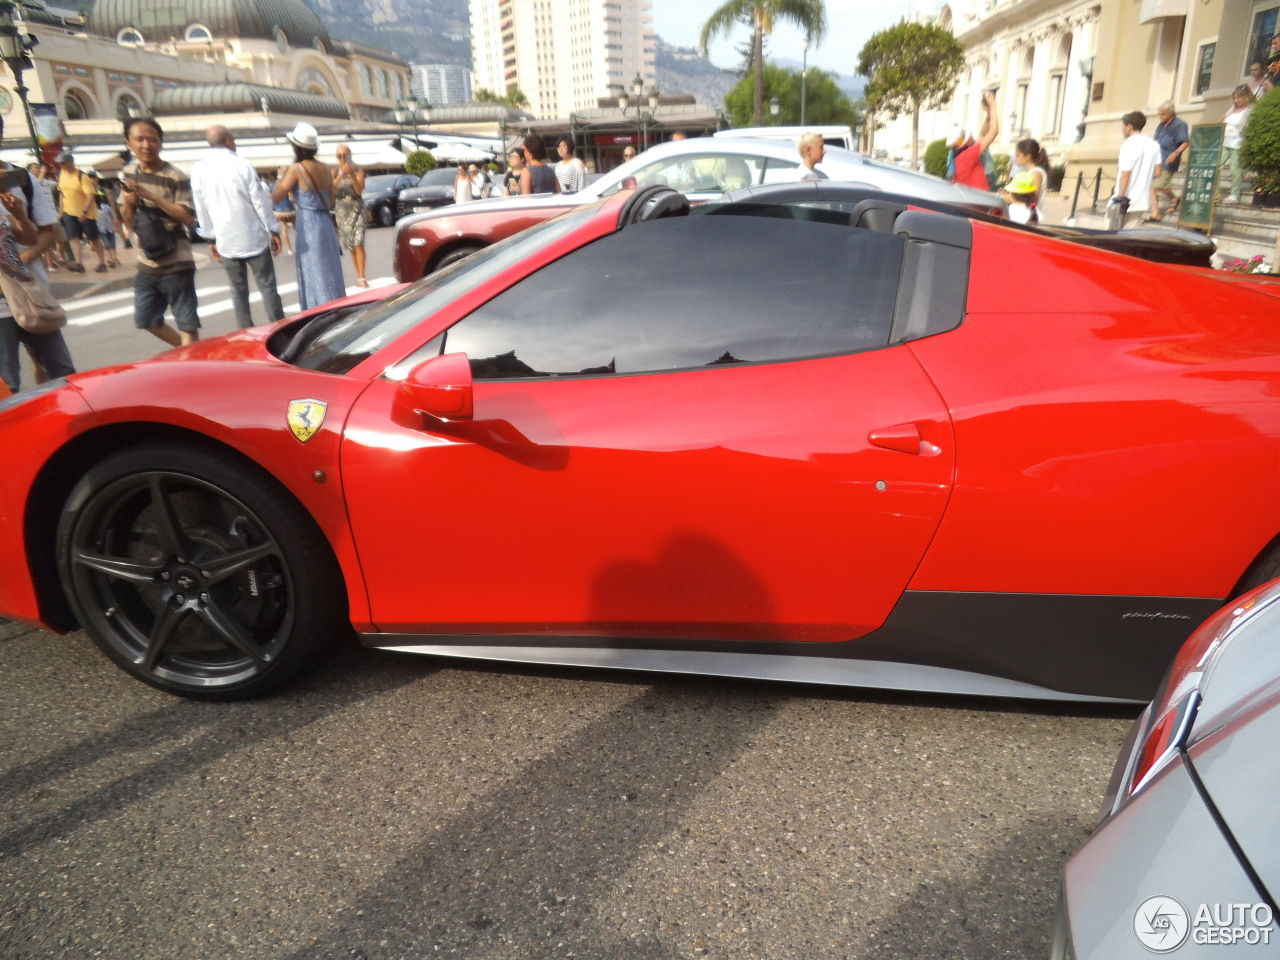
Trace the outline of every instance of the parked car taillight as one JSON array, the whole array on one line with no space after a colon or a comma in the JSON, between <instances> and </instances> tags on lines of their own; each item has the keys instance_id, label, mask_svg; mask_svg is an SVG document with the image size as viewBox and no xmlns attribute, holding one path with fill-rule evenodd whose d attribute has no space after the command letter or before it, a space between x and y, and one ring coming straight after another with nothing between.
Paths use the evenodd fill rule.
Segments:
<instances>
[{"instance_id":1,"label":"parked car taillight","mask_svg":"<svg viewBox=\"0 0 1280 960\"><path fill-rule=\"evenodd\" d=\"M1150 719L1141 737L1133 766L1129 773L1127 788L1121 796L1137 794L1163 770L1186 745L1202 698L1202 685L1210 664L1226 645L1241 622L1250 615L1268 588L1260 587L1217 612L1192 634L1180 649L1156 698L1149 707L1147 715Z\"/></svg>"}]
</instances>

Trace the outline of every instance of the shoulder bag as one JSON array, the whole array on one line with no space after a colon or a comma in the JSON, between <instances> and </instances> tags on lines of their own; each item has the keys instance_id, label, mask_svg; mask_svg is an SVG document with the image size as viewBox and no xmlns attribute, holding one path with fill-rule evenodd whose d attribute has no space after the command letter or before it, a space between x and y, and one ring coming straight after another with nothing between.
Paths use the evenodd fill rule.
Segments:
<instances>
[{"instance_id":1,"label":"shoulder bag","mask_svg":"<svg viewBox=\"0 0 1280 960\"><path fill-rule=\"evenodd\" d=\"M35 334L51 333L62 328L67 323L67 314L53 296L48 286L36 276L29 279L21 279L0 270L0 289L15 320L22 329Z\"/></svg>"},{"instance_id":2,"label":"shoulder bag","mask_svg":"<svg viewBox=\"0 0 1280 960\"><path fill-rule=\"evenodd\" d=\"M155 210L145 205L140 199L134 209L133 231L144 254L153 261L176 250L176 243L172 234L166 226L164 217Z\"/></svg>"}]
</instances>

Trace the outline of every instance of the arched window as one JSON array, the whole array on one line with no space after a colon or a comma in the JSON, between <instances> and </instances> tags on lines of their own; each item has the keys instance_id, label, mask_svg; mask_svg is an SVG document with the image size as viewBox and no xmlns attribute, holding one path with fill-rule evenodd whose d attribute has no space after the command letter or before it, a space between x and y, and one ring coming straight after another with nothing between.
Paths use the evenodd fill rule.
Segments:
<instances>
[{"instance_id":1,"label":"arched window","mask_svg":"<svg viewBox=\"0 0 1280 960\"><path fill-rule=\"evenodd\" d=\"M379 88L379 94L383 99L388 98L389 94L388 85L388 76L385 70L378 70Z\"/></svg>"},{"instance_id":2,"label":"arched window","mask_svg":"<svg viewBox=\"0 0 1280 960\"><path fill-rule=\"evenodd\" d=\"M122 45L139 45L145 43L145 39L139 30L130 26L121 29L117 35L117 42Z\"/></svg>"},{"instance_id":3,"label":"arched window","mask_svg":"<svg viewBox=\"0 0 1280 960\"><path fill-rule=\"evenodd\" d=\"M68 121L89 119L89 112L81 95L74 91L66 91L63 102L65 115Z\"/></svg>"},{"instance_id":4,"label":"arched window","mask_svg":"<svg viewBox=\"0 0 1280 960\"><path fill-rule=\"evenodd\" d=\"M363 93L367 96L373 96L373 89L371 73L367 65L361 63L360 68L360 74Z\"/></svg>"},{"instance_id":5,"label":"arched window","mask_svg":"<svg viewBox=\"0 0 1280 960\"><path fill-rule=\"evenodd\" d=\"M274 35L278 48L281 53L288 53L288 37L284 30L277 25L274 30Z\"/></svg>"},{"instance_id":6,"label":"arched window","mask_svg":"<svg viewBox=\"0 0 1280 960\"><path fill-rule=\"evenodd\" d=\"M130 93L123 93L116 99L116 117L122 121L128 120L132 116L143 116L146 112L138 99Z\"/></svg>"},{"instance_id":7,"label":"arched window","mask_svg":"<svg viewBox=\"0 0 1280 960\"><path fill-rule=\"evenodd\" d=\"M187 27L184 33L184 39L188 41L205 41L212 40L212 35L209 29L201 23L193 23Z\"/></svg>"}]
</instances>

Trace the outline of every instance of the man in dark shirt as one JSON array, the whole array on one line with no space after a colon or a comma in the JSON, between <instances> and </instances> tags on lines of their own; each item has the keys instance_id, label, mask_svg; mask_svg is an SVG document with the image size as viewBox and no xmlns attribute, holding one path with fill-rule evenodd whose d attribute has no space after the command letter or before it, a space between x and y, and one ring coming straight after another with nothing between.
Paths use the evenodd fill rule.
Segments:
<instances>
[{"instance_id":1,"label":"man in dark shirt","mask_svg":"<svg viewBox=\"0 0 1280 960\"><path fill-rule=\"evenodd\" d=\"M979 138L975 140L963 129L955 130L946 145L955 151L954 164L954 182L985 190L992 189L982 162L982 156L999 134L999 122L994 93L986 93L982 105L986 115Z\"/></svg>"},{"instance_id":2,"label":"man in dark shirt","mask_svg":"<svg viewBox=\"0 0 1280 960\"><path fill-rule=\"evenodd\" d=\"M1153 183L1156 197L1156 207L1150 219L1159 221L1166 211L1171 215L1178 211L1180 200L1173 194L1172 179L1179 169L1181 156L1189 148L1189 137L1187 123L1176 115L1174 102L1165 100L1158 108L1160 121L1153 136L1160 147L1164 167Z\"/></svg>"}]
</instances>

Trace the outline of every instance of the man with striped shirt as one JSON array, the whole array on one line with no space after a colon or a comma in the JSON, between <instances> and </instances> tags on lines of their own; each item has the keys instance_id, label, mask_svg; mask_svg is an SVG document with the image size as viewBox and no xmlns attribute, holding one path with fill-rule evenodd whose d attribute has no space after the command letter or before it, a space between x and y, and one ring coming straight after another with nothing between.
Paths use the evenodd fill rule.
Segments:
<instances>
[{"instance_id":1,"label":"man with striped shirt","mask_svg":"<svg viewBox=\"0 0 1280 960\"><path fill-rule=\"evenodd\" d=\"M200 337L195 284L195 262L186 230L196 223L191 185L186 175L159 157L164 133L153 118L131 118L125 126L126 141L134 157L121 171L123 190L120 199L120 218L134 231L139 248L134 286L135 326L146 330L172 346L192 343ZM163 252L147 251L142 242L146 231L139 233L136 222L139 211L145 209L171 241L171 248ZM165 323L165 309L172 309L177 330Z\"/></svg>"}]
</instances>

